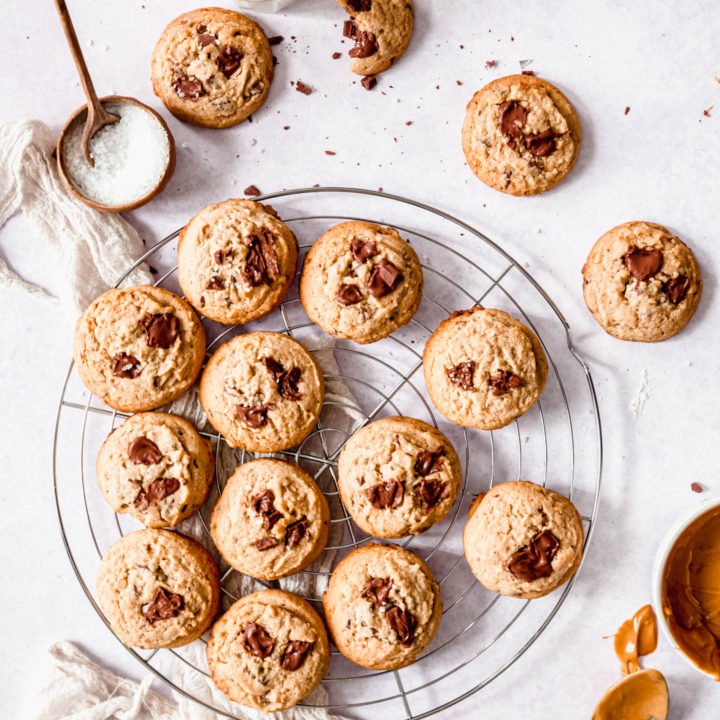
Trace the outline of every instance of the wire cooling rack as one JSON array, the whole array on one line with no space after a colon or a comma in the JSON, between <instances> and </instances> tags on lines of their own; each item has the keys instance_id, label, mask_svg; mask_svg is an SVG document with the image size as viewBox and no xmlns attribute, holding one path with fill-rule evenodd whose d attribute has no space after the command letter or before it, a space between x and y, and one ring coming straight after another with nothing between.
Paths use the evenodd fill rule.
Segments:
<instances>
[{"instance_id":1,"label":"wire cooling rack","mask_svg":"<svg viewBox=\"0 0 720 720\"><path fill-rule=\"evenodd\" d=\"M591 541L598 505L602 465L602 435L596 397L589 368L571 342L569 326L559 309L533 277L493 241L461 220L425 204L382 192L348 188L305 188L268 194L257 199L272 204L299 239L302 255L328 227L348 219L369 220L395 227L414 247L423 265L425 287L421 306L410 323L382 341L364 347L348 341L333 341L332 350L338 372L327 380L342 383L356 401L328 400L323 412L334 418L343 404L356 422L351 430L321 424L298 448L275 455L294 460L313 473L331 502L332 530L324 564L333 566L353 548L372 540L349 519L337 497L335 458L352 431L380 416L403 415L417 417L439 428L452 441L463 463L461 495L446 519L423 534L399 542L426 559L440 585L444 606L443 621L431 647L412 665L397 671L370 671L355 665L335 651L323 685L328 695L315 693L303 702L354 718L387 717L418 720L450 707L483 688L514 664L548 625L572 589L573 581L545 598L528 601L499 596L486 590L472 576L463 557L461 537L470 501L496 483L522 478L547 486L571 498L580 511L586 532L585 549ZM450 312L477 304L504 309L531 327L539 337L549 360L549 378L541 399L529 412L504 429L488 432L461 428L446 421L428 401L422 374L422 348L432 332ZM99 558L120 535L141 528L131 517L115 515L101 498L94 475L96 453L105 436L127 417L104 406L84 388L71 363L59 402L54 445L54 489L63 541L80 584L101 618L106 622L93 592ZM217 707L209 695L198 696L186 672L208 674L201 660L203 639L184 649L129 652L176 691L230 718L233 712ZM236 333L269 328L293 336L312 347L319 332L303 312L295 284L283 305L269 317L242 327L220 325L203 319L208 335L208 355ZM179 292L176 276L176 231L157 243L118 280L118 285L145 261L157 268L157 285ZM308 580L306 597L317 607L329 572L310 569L300 575ZM218 433L206 433L218 453L229 450ZM203 532L207 529L212 497L198 514ZM224 593L231 597L232 568L222 573ZM217 473L215 499L227 478ZM244 452L237 456L240 462L256 457ZM257 590L274 584L255 581Z\"/></svg>"}]
</instances>

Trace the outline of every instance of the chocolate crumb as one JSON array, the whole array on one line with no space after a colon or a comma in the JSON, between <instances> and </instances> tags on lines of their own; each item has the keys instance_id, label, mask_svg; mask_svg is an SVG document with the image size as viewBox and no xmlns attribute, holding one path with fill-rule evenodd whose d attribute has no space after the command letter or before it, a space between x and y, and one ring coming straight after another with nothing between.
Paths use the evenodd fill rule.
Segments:
<instances>
[{"instance_id":1,"label":"chocolate crumb","mask_svg":"<svg viewBox=\"0 0 720 720\"><path fill-rule=\"evenodd\" d=\"M703 486L696 482L691 483L691 490L696 493L700 493L704 491L704 490Z\"/></svg>"},{"instance_id":2,"label":"chocolate crumb","mask_svg":"<svg viewBox=\"0 0 720 720\"><path fill-rule=\"evenodd\" d=\"M486 69L490 69L496 66L497 62L496 60L489 60L485 62L485 65Z\"/></svg>"},{"instance_id":3,"label":"chocolate crumb","mask_svg":"<svg viewBox=\"0 0 720 720\"><path fill-rule=\"evenodd\" d=\"M522 73L524 75L531 76L535 76L535 75L534 71L530 70L523 70Z\"/></svg>"},{"instance_id":4,"label":"chocolate crumb","mask_svg":"<svg viewBox=\"0 0 720 720\"><path fill-rule=\"evenodd\" d=\"M624 113L626 116L630 111L630 106L626 106Z\"/></svg>"},{"instance_id":5,"label":"chocolate crumb","mask_svg":"<svg viewBox=\"0 0 720 720\"><path fill-rule=\"evenodd\" d=\"M298 79L296 83L295 89L305 95L308 95L312 93L312 88Z\"/></svg>"},{"instance_id":6,"label":"chocolate crumb","mask_svg":"<svg viewBox=\"0 0 720 720\"><path fill-rule=\"evenodd\" d=\"M375 75L369 75L363 77L361 81L362 86L367 90L371 90L375 87L377 83L377 79Z\"/></svg>"},{"instance_id":7,"label":"chocolate crumb","mask_svg":"<svg viewBox=\"0 0 720 720\"><path fill-rule=\"evenodd\" d=\"M703 113L704 116L709 117L710 115L710 111L713 109L714 105L711 105L711 106L704 110Z\"/></svg>"},{"instance_id":8,"label":"chocolate crumb","mask_svg":"<svg viewBox=\"0 0 720 720\"><path fill-rule=\"evenodd\" d=\"M284 36L279 35L268 38L268 43L272 46L280 44L284 40Z\"/></svg>"},{"instance_id":9,"label":"chocolate crumb","mask_svg":"<svg viewBox=\"0 0 720 720\"><path fill-rule=\"evenodd\" d=\"M336 155L336 152L328 150L326 150L324 151L326 155L332 156Z\"/></svg>"},{"instance_id":10,"label":"chocolate crumb","mask_svg":"<svg viewBox=\"0 0 720 720\"><path fill-rule=\"evenodd\" d=\"M334 52L331 57L333 58L331 59L339 59L341 56L342 58L342 53L338 52Z\"/></svg>"},{"instance_id":11,"label":"chocolate crumb","mask_svg":"<svg viewBox=\"0 0 720 720\"><path fill-rule=\"evenodd\" d=\"M259 189L254 185L250 185L244 189L244 193L246 196L255 197L259 196L261 193Z\"/></svg>"},{"instance_id":12,"label":"chocolate crumb","mask_svg":"<svg viewBox=\"0 0 720 720\"><path fill-rule=\"evenodd\" d=\"M457 85L460 86L463 84L461 81L457 80L456 81Z\"/></svg>"}]
</instances>

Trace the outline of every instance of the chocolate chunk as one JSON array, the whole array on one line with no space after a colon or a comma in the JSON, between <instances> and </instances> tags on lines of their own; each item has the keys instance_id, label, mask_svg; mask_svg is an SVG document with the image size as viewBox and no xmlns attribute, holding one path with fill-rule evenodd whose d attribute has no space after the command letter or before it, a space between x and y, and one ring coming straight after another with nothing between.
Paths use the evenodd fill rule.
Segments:
<instances>
[{"instance_id":1,"label":"chocolate chunk","mask_svg":"<svg viewBox=\"0 0 720 720\"><path fill-rule=\"evenodd\" d=\"M203 34L207 32L207 26L204 24L200 24L197 29L197 31L199 34Z\"/></svg>"},{"instance_id":2,"label":"chocolate chunk","mask_svg":"<svg viewBox=\"0 0 720 720\"><path fill-rule=\"evenodd\" d=\"M355 260L360 264L364 264L368 259L377 255L378 253L376 242L372 241L363 241L359 238L353 238L351 242L351 250Z\"/></svg>"},{"instance_id":3,"label":"chocolate chunk","mask_svg":"<svg viewBox=\"0 0 720 720\"><path fill-rule=\"evenodd\" d=\"M438 472L442 469L442 457L445 453L444 448L440 447L437 451L433 452L423 450L418 453L414 467L415 472L423 477Z\"/></svg>"},{"instance_id":4,"label":"chocolate chunk","mask_svg":"<svg viewBox=\"0 0 720 720\"><path fill-rule=\"evenodd\" d=\"M201 48L205 47L209 45L217 44L217 38L215 35L203 32L201 33L198 27L198 33L199 33L197 37L199 45Z\"/></svg>"},{"instance_id":5,"label":"chocolate chunk","mask_svg":"<svg viewBox=\"0 0 720 720\"><path fill-rule=\"evenodd\" d=\"M133 440L129 446L128 454L133 463L147 465L158 464L164 457L155 443L146 437L138 437Z\"/></svg>"},{"instance_id":6,"label":"chocolate chunk","mask_svg":"<svg viewBox=\"0 0 720 720\"><path fill-rule=\"evenodd\" d=\"M488 383L492 389L492 394L496 396L501 396L507 394L510 390L524 386L524 381L518 376L510 371L501 371L489 378Z\"/></svg>"},{"instance_id":7,"label":"chocolate chunk","mask_svg":"<svg viewBox=\"0 0 720 720\"><path fill-rule=\"evenodd\" d=\"M354 39L357 34L357 27L355 23L352 19L344 21L343 28L343 36L349 38Z\"/></svg>"},{"instance_id":8,"label":"chocolate chunk","mask_svg":"<svg viewBox=\"0 0 720 720\"><path fill-rule=\"evenodd\" d=\"M221 290L225 288L224 280L220 277L216 275L211 276L206 285L206 289Z\"/></svg>"},{"instance_id":9,"label":"chocolate chunk","mask_svg":"<svg viewBox=\"0 0 720 720\"><path fill-rule=\"evenodd\" d=\"M377 52L378 48L378 44L375 36L373 33L365 31L361 31L354 36L356 44L348 53L351 58L365 58L370 56Z\"/></svg>"},{"instance_id":10,"label":"chocolate chunk","mask_svg":"<svg viewBox=\"0 0 720 720\"><path fill-rule=\"evenodd\" d=\"M342 305L347 306L355 304L361 301L363 298L362 292L358 286L353 284L341 284L336 295L336 300Z\"/></svg>"},{"instance_id":11,"label":"chocolate chunk","mask_svg":"<svg viewBox=\"0 0 720 720\"><path fill-rule=\"evenodd\" d=\"M391 508L395 508L402 504L404 497L404 484L397 480L390 480L388 482L377 484L369 488L365 491L370 502L376 509Z\"/></svg>"},{"instance_id":12,"label":"chocolate chunk","mask_svg":"<svg viewBox=\"0 0 720 720\"><path fill-rule=\"evenodd\" d=\"M138 377L142 371L140 361L132 355L122 352L114 356L113 360L112 371L113 376L129 379L134 379Z\"/></svg>"},{"instance_id":13,"label":"chocolate chunk","mask_svg":"<svg viewBox=\"0 0 720 720\"><path fill-rule=\"evenodd\" d=\"M142 488L134 498L133 503L134 506L138 511L143 512L147 510L149 506L148 498L144 490Z\"/></svg>"},{"instance_id":14,"label":"chocolate chunk","mask_svg":"<svg viewBox=\"0 0 720 720\"><path fill-rule=\"evenodd\" d=\"M696 482L692 482L694 483L691 483L691 490L696 493L702 493L704 489L703 486Z\"/></svg>"},{"instance_id":15,"label":"chocolate chunk","mask_svg":"<svg viewBox=\"0 0 720 720\"><path fill-rule=\"evenodd\" d=\"M242 271L243 277L251 287L256 287L262 284L270 285L272 280L279 272L279 268L273 233L263 227L260 231L250 236L245 265Z\"/></svg>"},{"instance_id":16,"label":"chocolate chunk","mask_svg":"<svg viewBox=\"0 0 720 720\"><path fill-rule=\"evenodd\" d=\"M285 540L285 546L291 548L298 544L305 535L307 531L308 519L304 517L299 520L288 525L286 529Z\"/></svg>"},{"instance_id":17,"label":"chocolate chunk","mask_svg":"<svg viewBox=\"0 0 720 720\"><path fill-rule=\"evenodd\" d=\"M368 288L370 292L376 299L384 296L395 289L403 279L403 276L391 262L383 258L376 264L371 273L368 283Z\"/></svg>"},{"instance_id":18,"label":"chocolate chunk","mask_svg":"<svg viewBox=\"0 0 720 720\"><path fill-rule=\"evenodd\" d=\"M298 401L302 396L298 389L297 384L301 376L301 370L297 367L292 367L286 372L283 366L272 357L263 357L262 362L271 373L276 382L279 394L286 399Z\"/></svg>"},{"instance_id":19,"label":"chocolate chunk","mask_svg":"<svg viewBox=\"0 0 720 720\"><path fill-rule=\"evenodd\" d=\"M268 39L268 43L272 46L280 44L284 39L284 37L280 35L276 36L273 36L269 38Z\"/></svg>"},{"instance_id":20,"label":"chocolate chunk","mask_svg":"<svg viewBox=\"0 0 720 720\"><path fill-rule=\"evenodd\" d=\"M223 45L219 47L219 52L216 61L218 68L226 78L230 78L233 73L239 68L244 53L233 47L228 45Z\"/></svg>"},{"instance_id":21,"label":"chocolate chunk","mask_svg":"<svg viewBox=\"0 0 720 720\"><path fill-rule=\"evenodd\" d=\"M447 483L437 480L429 480L425 479L415 486L415 490L417 494L421 499L423 503L428 510L433 508L443 497L445 487Z\"/></svg>"},{"instance_id":22,"label":"chocolate chunk","mask_svg":"<svg viewBox=\"0 0 720 720\"><path fill-rule=\"evenodd\" d=\"M365 585L361 593L361 597L374 603L379 607L386 604L390 590L393 584L392 578L371 578Z\"/></svg>"},{"instance_id":23,"label":"chocolate chunk","mask_svg":"<svg viewBox=\"0 0 720 720\"><path fill-rule=\"evenodd\" d=\"M663 291L667 294L668 298L672 303L677 304L681 302L685 297L688 291L690 284L689 279L683 275L677 275L666 282L663 286Z\"/></svg>"},{"instance_id":24,"label":"chocolate chunk","mask_svg":"<svg viewBox=\"0 0 720 720\"><path fill-rule=\"evenodd\" d=\"M146 335L146 344L151 347L157 347L163 349L167 349L171 347L177 338L179 331L179 320L171 313L148 315L140 320L140 325L144 328Z\"/></svg>"},{"instance_id":25,"label":"chocolate chunk","mask_svg":"<svg viewBox=\"0 0 720 720\"><path fill-rule=\"evenodd\" d=\"M535 76L535 72L531 70L522 70L522 74L524 75L531 76Z\"/></svg>"},{"instance_id":26,"label":"chocolate chunk","mask_svg":"<svg viewBox=\"0 0 720 720\"><path fill-rule=\"evenodd\" d=\"M291 641L286 647L280 662L281 668L287 671L297 671L303 664L307 656L314 648L314 642L296 641Z\"/></svg>"},{"instance_id":27,"label":"chocolate chunk","mask_svg":"<svg viewBox=\"0 0 720 720\"><path fill-rule=\"evenodd\" d=\"M266 632L264 628L255 623L251 623L246 626L242 636L242 643L247 652L261 658L265 658L272 654L275 644L275 640Z\"/></svg>"},{"instance_id":28,"label":"chocolate chunk","mask_svg":"<svg viewBox=\"0 0 720 720\"><path fill-rule=\"evenodd\" d=\"M524 135L521 129L525 126L527 117L527 110L515 100L503 102L499 107L498 112L498 119L500 126L501 133L507 138L507 144L513 150L518 142L524 142Z\"/></svg>"},{"instance_id":29,"label":"chocolate chunk","mask_svg":"<svg viewBox=\"0 0 720 720\"><path fill-rule=\"evenodd\" d=\"M253 429L256 429L264 425L267 419L267 413L273 406L267 403L259 406L236 406L236 415L249 427Z\"/></svg>"},{"instance_id":30,"label":"chocolate chunk","mask_svg":"<svg viewBox=\"0 0 720 720\"><path fill-rule=\"evenodd\" d=\"M170 619L177 616L185 607L184 599L182 595L170 592L163 587L159 587L152 601L141 607L141 612L152 626L158 620Z\"/></svg>"},{"instance_id":31,"label":"chocolate chunk","mask_svg":"<svg viewBox=\"0 0 720 720\"><path fill-rule=\"evenodd\" d=\"M475 390L473 383L473 378L475 367L475 361L465 361L450 368L446 368L446 373L450 381L455 384L466 390Z\"/></svg>"},{"instance_id":32,"label":"chocolate chunk","mask_svg":"<svg viewBox=\"0 0 720 720\"><path fill-rule=\"evenodd\" d=\"M521 580L529 581L548 576L552 573L551 561L555 556L560 545L555 535L549 530L544 530L533 537L528 544L509 557L506 564L506 569Z\"/></svg>"},{"instance_id":33,"label":"chocolate chunk","mask_svg":"<svg viewBox=\"0 0 720 720\"><path fill-rule=\"evenodd\" d=\"M284 516L274 508L274 503L275 497L272 490L266 490L261 493L253 497L251 501L252 506L256 512L264 517L263 524L263 528L268 531Z\"/></svg>"},{"instance_id":34,"label":"chocolate chunk","mask_svg":"<svg viewBox=\"0 0 720 720\"><path fill-rule=\"evenodd\" d=\"M219 250L214 253L214 260L217 265L223 264L226 255L223 250Z\"/></svg>"},{"instance_id":35,"label":"chocolate chunk","mask_svg":"<svg viewBox=\"0 0 720 720\"><path fill-rule=\"evenodd\" d=\"M663 253L658 249L642 249L636 246L632 246L627 253L621 256L629 272L639 281L646 281L651 278L661 269L663 262Z\"/></svg>"},{"instance_id":36,"label":"chocolate chunk","mask_svg":"<svg viewBox=\"0 0 720 720\"><path fill-rule=\"evenodd\" d=\"M258 551L264 551L278 545L278 540L271 536L267 536L259 540L255 541L254 545Z\"/></svg>"},{"instance_id":37,"label":"chocolate chunk","mask_svg":"<svg viewBox=\"0 0 720 720\"><path fill-rule=\"evenodd\" d=\"M525 141L526 147L529 153L537 157L546 157L556 150L556 138L561 137L563 133L556 133L550 129L548 129L536 135L525 135Z\"/></svg>"},{"instance_id":38,"label":"chocolate chunk","mask_svg":"<svg viewBox=\"0 0 720 720\"><path fill-rule=\"evenodd\" d=\"M274 380L278 381L285 373L283 365L273 358L268 356L264 356L261 360L267 369L270 371L273 376Z\"/></svg>"},{"instance_id":39,"label":"chocolate chunk","mask_svg":"<svg viewBox=\"0 0 720 720\"><path fill-rule=\"evenodd\" d=\"M250 185L244 189L244 195L251 197L256 197L261 195L260 190L254 185Z\"/></svg>"},{"instance_id":40,"label":"chocolate chunk","mask_svg":"<svg viewBox=\"0 0 720 720\"><path fill-rule=\"evenodd\" d=\"M391 627L396 633L400 642L403 646L408 647L413 644L415 630L417 626L417 621L415 616L406 610L401 610L398 606L393 606L387 610L386 615Z\"/></svg>"},{"instance_id":41,"label":"chocolate chunk","mask_svg":"<svg viewBox=\"0 0 720 720\"><path fill-rule=\"evenodd\" d=\"M201 81L197 77L184 75L176 79L173 84L176 93L180 98L189 99L194 102L207 93Z\"/></svg>"},{"instance_id":42,"label":"chocolate chunk","mask_svg":"<svg viewBox=\"0 0 720 720\"><path fill-rule=\"evenodd\" d=\"M376 75L366 75L361 80L361 84L366 90L370 91L375 87L377 83L377 79Z\"/></svg>"},{"instance_id":43,"label":"chocolate chunk","mask_svg":"<svg viewBox=\"0 0 720 720\"><path fill-rule=\"evenodd\" d=\"M348 0L347 5L355 12L366 12L371 10L372 0Z\"/></svg>"},{"instance_id":44,"label":"chocolate chunk","mask_svg":"<svg viewBox=\"0 0 720 720\"><path fill-rule=\"evenodd\" d=\"M297 79L295 89L303 94L308 95L312 93L312 88L301 81Z\"/></svg>"},{"instance_id":45,"label":"chocolate chunk","mask_svg":"<svg viewBox=\"0 0 720 720\"><path fill-rule=\"evenodd\" d=\"M147 490L147 499L149 503L158 502L177 491L181 485L177 478L163 477L152 481Z\"/></svg>"}]
</instances>

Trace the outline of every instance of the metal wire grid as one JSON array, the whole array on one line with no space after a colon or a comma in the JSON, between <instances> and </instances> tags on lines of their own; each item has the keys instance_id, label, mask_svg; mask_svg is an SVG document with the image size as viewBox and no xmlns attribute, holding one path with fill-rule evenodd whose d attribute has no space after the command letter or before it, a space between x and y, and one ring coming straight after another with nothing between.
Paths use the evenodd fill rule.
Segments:
<instances>
[{"instance_id":1,"label":"metal wire grid","mask_svg":"<svg viewBox=\"0 0 720 720\"><path fill-rule=\"evenodd\" d=\"M500 272L493 274L434 237L388 221L397 230L428 242L434 251L453 254L483 276L489 284L478 297L435 268L423 263L425 277L435 276L468 302L449 307L425 293L422 303L445 315L456 308L480 304L492 291L500 291L521 318L535 331L544 347L551 372L562 396L562 418L567 422L570 457L569 496L572 500L576 482L575 465L576 439L568 395L554 357L517 298L501 284L510 271L517 271L540 295L562 326L570 356L580 365L586 381L587 396L594 416L594 440L597 456L591 513L582 516L586 527L585 549L591 540L598 507L602 465L602 435L595 391L589 368L572 344L567 322L548 295L523 267L483 234L457 218L422 203L386 193L350 188L306 188L263 195L261 201L326 193L341 193L346 196L381 198L427 212L481 240L484 246L508 263ZM354 674L333 674L333 663L324 681L330 692L330 701L323 706L331 710L345 710L401 700L407 720L419 720L454 705L486 686L512 665L542 633L561 606L573 586L572 580L562 590L542 621L521 646L481 680L453 698L414 714L410 706L414 697L470 665L498 642L525 612L531 601L523 601L497 632L468 657L439 669L437 674L411 688L406 688L400 671L367 672L353 665ZM378 363L387 376L396 379L389 391L380 390L375 383L342 372L326 378L357 385L365 392L379 397L369 412L364 412L356 430L373 420L387 408L394 415L404 414L395 398L410 388L414 401L426 412L433 425L439 427L433 409L413 380L422 365L421 353L397 332L381 342L398 345L413 361L404 373L394 365L351 343L336 343L332 353L363 363ZM93 405L90 394L83 404L67 397L73 366L71 362L58 406L53 455L54 489L63 542L76 575L87 596L106 625L110 627L87 585L71 548L61 508L60 495L64 488L58 474L58 435L65 411L83 412L80 442L81 488L89 531L99 558L102 554L86 489L84 467L87 428L90 417L109 419L111 430L128 415ZM336 430L318 425L308 439L295 449L276 454L301 463L316 465L315 480L330 472L331 484L325 495L338 498L335 461L347 437L332 450L325 435ZM428 562L446 543L457 522L464 499L471 497L468 487L468 469L472 453L468 429L460 429L463 447L455 446L463 462L463 479L458 501L440 527L442 531L431 547L412 548ZM397 690L379 697L351 702L333 702L333 687L362 679L376 679L382 676L393 676ZM479 627L502 597L496 596L441 643L434 643L412 667L435 662L449 646ZM171 681L157 660L168 653L177 661L191 664L178 650L155 650L143 655L126 647L131 654L176 691L225 716L234 717L192 695ZM337 502L341 513L330 522L344 525L343 540L327 547L326 552L346 551L373 539L358 532L341 503ZM299 299L290 299L279 308L282 326L274 329L292 336L315 326L304 316L295 321L289 316L299 307ZM347 220L376 220L369 218L334 215L303 215L284 219L289 226L306 221L321 221L333 224ZM137 267L177 237L178 230L154 245L116 282L117 286ZM548 429L542 399L536 405L544 441L544 487L548 473ZM496 482L496 433L483 433L489 440L489 487ZM441 589L464 563L461 550L442 575L435 574ZM477 584L474 579L443 609L444 616L467 600ZM517 439L517 479L523 475L523 444L519 423L514 422ZM209 355L218 344L238 332L234 325L221 331L208 345ZM417 314L409 326L429 337L433 330ZM217 452L224 440L219 433L201 433L214 442ZM165 284L177 270L175 266L157 279L155 285ZM409 546L420 541L412 536L397 544ZM216 469L216 491L221 494L223 482ZM118 534L125 534L118 516L114 515ZM334 404L355 410L350 404L330 400L326 405ZM304 571L308 575L329 576L330 572ZM333 662L343 661L337 650L333 650ZM255 456L251 453L241 452L242 462ZM260 586L273 587L276 583L257 581ZM222 577L223 583L233 571L229 569ZM199 515L207 533L208 529L201 511ZM192 664L196 671L208 676L205 671ZM305 597L316 604L320 597ZM319 443L319 453L312 450Z\"/></svg>"}]
</instances>

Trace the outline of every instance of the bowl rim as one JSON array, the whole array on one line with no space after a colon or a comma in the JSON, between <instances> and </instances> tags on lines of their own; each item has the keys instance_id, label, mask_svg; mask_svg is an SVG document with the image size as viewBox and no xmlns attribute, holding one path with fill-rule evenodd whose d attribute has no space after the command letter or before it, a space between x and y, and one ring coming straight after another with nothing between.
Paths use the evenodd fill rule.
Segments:
<instances>
[{"instance_id":1,"label":"bowl rim","mask_svg":"<svg viewBox=\"0 0 720 720\"><path fill-rule=\"evenodd\" d=\"M73 183L70 173L66 170L63 154L63 143L71 126L83 112L87 112L88 104L84 104L75 110L68 119L59 134L56 146L56 156L58 171L65 185L73 196L92 208L105 212L114 213L126 212L137 208L147 203L163 191L174 173L176 162L176 151L174 138L164 118L155 110L135 98L116 95L99 97L100 103L129 103L140 107L155 117L165 131L168 138L168 161L158 184L143 196L136 200L118 205L110 205L97 202L84 195Z\"/></svg>"},{"instance_id":2,"label":"bowl rim","mask_svg":"<svg viewBox=\"0 0 720 720\"><path fill-rule=\"evenodd\" d=\"M666 620L662 603L664 570L669 556L682 533L696 520L707 512L715 508L720 508L720 495L715 495L702 501L681 515L670 527L659 544L653 563L651 584L652 604L656 615L657 621L661 627L666 638L679 655L696 670L705 676L717 680L714 676L703 670L684 652L679 647Z\"/></svg>"}]
</instances>

